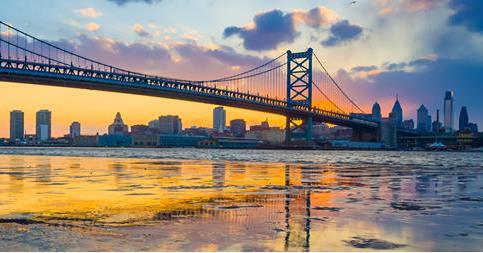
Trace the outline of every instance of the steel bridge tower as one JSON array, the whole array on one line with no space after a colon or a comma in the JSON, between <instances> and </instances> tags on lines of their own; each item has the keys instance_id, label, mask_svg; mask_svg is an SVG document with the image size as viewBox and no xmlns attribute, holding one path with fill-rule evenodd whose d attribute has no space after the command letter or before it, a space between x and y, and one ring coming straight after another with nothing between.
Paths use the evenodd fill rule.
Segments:
<instances>
[{"instance_id":1,"label":"steel bridge tower","mask_svg":"<svg viewBox=\"0 0 483 253\"><path fill-rule=\"evenodd\" d=\"M297 107L306 109L311 108L312 104L312 63L313 49L309 48L306 52L291 53L290 49L287 53L287 106L292 108ZM312 140L312 126L313 120L311 114L305 118L295 117L291 115L287 115L286 120L286 141L292 141L293 133L298 130L303 130L306 141L311 142ZM303 123L297 123L300 119Z\"/></svg>"}]
</instances>

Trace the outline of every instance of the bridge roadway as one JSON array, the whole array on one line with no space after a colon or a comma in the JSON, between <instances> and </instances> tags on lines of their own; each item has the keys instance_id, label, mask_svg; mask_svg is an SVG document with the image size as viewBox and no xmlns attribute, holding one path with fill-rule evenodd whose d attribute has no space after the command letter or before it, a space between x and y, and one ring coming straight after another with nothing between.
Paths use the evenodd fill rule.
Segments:
<instances>
[{"instance_id":1,"label":"bridge roadway","mask_svg":"<svg viewBox=\"0 0 483 253\"><path fill-rule=\"evenodd\" d=\"M91 69L80 68L73 66L23 61L7 59L0 59L0 81L34 84L115 92L152 96L221 105L258 111L304 119L311 115L314 122L322 122L342 126L362 129L375 130L379 128L379 123L355 118L348 115L324 110L318 108L294 105L289 107L286 101L240 92L204 86L203 82L173 79L147 75L126 71L119 73L115 71L102 71Z\"/></svg>"}]
</instances>

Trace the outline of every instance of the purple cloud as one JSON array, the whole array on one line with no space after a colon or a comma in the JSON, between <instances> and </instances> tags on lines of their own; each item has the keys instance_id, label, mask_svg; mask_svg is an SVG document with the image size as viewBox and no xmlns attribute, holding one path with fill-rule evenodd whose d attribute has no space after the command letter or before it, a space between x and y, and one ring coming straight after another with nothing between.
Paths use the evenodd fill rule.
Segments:
<instances>
[{"instance_id":1,"label":"purple cloud","mask_svg":"<svg viewBox=\"0 0 483 253\"><path fill-rule=\"evenodd\" d=\"M236 27L234 26L226 28L223 33L225 38L237 35L242 39L244 48L251 50L258 51L271 50L277 48L281 43L292 43L299 34L295 29L295 25L291 14L285 14L280 10L276 9L264 13L258 14L254 17L254 23L253 27Z\"/></svg>"},{"instance_id":2,"label":"purple cloud","mask_svg":"<svg viewBox=\"0 0 483 253\"><path fill-rule=\"evenodd\" d=\"M363 31L362 27L355 25L350 24L348 20L343 20L335 24L330 27L330 36L325 40L320 43L326 47L332 47L337 46L346 42L357 39L361 35Z\"/></svg>"},{"instance_id":3,"label":"purple cloud","mask_svg":"<svg viewBox=\"0 0 483 253\"><path fill-rule=\"evenodd\" d=\"M248 50L261 51L276 49L280 45L284 43L292 43L301 34L297 29L297 25L304 24L314 29L319 29L320 27L329 25L338 19L338 15L332 10L325 7L316 7L307 11L303 10L295 10L291 12L285 13L278 9L272 10L255 15L252 24L241 27L235 26L226 27L222 35L226 38L234 36L240 37L243 41L244 48Z\"/></svg>"}]
</instances>

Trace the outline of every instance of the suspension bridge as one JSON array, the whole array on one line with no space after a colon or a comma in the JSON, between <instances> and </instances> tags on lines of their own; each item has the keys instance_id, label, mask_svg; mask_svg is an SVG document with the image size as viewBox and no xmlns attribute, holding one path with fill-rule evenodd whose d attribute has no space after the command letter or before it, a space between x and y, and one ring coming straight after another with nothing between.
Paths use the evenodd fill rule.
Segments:
<instances>
[{"instance_id":1,"label":"suspension bridge","mask_svg":"<svg viewBox=\"0 0 483 253\"><path fill-rule=\"evenodd\" d=\"M238 74L209 80L185 80L140 73L120 68L91 59L59 47L47 41L37 38L6 23L0 21L0 80L3 81L108 91L160 97L229 106L286 116L286 140L292 140L296 132L308 141L312 140L311 125L317 122L321 122L353 128L357 133L369 133L370 139L377 140L377 133L380 128L380 123L370 118L353 116L364 112L330 75L319 58L312 49L302 52L294 52L288 51L260 66Z\"/></svg>"}]
</instances>

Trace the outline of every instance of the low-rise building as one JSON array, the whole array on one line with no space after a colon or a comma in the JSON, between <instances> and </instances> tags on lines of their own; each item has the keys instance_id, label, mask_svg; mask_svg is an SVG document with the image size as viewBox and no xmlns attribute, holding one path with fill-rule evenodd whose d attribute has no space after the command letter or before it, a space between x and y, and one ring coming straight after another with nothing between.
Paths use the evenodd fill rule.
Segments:
<instances>
[{"instance_id":1,"label":"low-rise building","mask_svg":"<svg viewBox=\"0 0 483 253\"><path fill-rule=\"evenodd\" d=\"M100 136L99 137L99 146L106 147L130 147L132 144L132 138L130 135L120 134L105 134Z\"/></svg>"},{"instance_id":2,"label":"low-rise building","mask_svg":"<svg viewBox=\"0 0 483 253\"><path fill-rule=\"evenodd\" d=\"M273 127L271 128L259 130L251 130L247 133L245 137L249 139L253 139L260 140L267 144L276 145L283 143L285 140L285 130L280 129L280 128Z\"/></svg>"},{"instance_id":3,"label":"low-rise building","mask_svg":"<svg viewBox=\"0 0 483 253\"><path fill-rule=\"evenodd\" d=\"M135 147L158 147L159 145L159 136L155 134L134 134L130 137L132 137L132 146Z\"/></svg>"},{"instance_id":4,"label":"low-rise building","mask_svg":"<svg viewBox=\"0 0 483 253\"><path fill-rule=\"evenodd\" d=\"M206 136L198 136L178 135L159 135L159 146L162 147L196 147L198 146L198 142L204 139L206 139Z\"/></svg>"},{"instance_id":5,"label":"low-rise building","mask_svg":"<svg viewBox=\"0 0 483 253\"><path fill-rule=\"evenodd\" d=\"M78 135L73 138L72 146L86 147L93 147L98 146L99 136L97 135Z\"/></svg>"}]
</instances>

